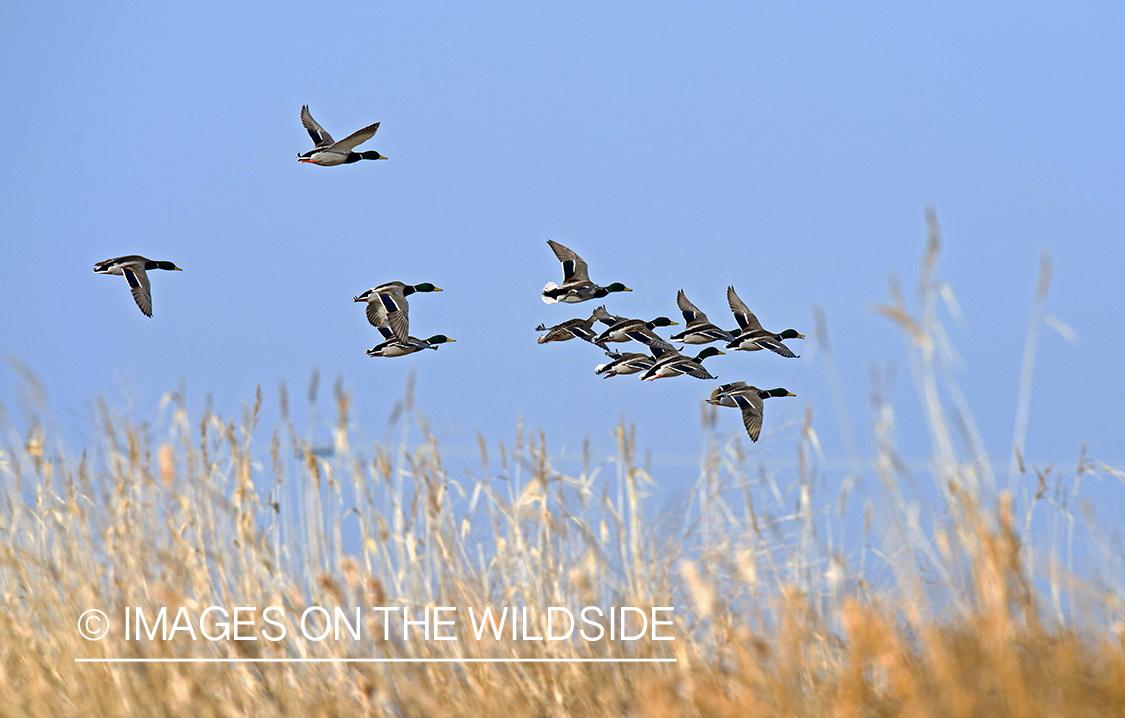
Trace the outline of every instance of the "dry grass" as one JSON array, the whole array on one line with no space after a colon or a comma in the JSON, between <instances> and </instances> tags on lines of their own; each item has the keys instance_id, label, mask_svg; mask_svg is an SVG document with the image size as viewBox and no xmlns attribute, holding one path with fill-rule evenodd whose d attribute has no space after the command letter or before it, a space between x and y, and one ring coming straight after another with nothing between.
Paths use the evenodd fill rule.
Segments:
<instances>
[{"instance_id":1,"label":"dry grass","mask_svg":"<svg viewBox=\"0 0 1125 718\"><path fill-rule=\"evenodd\" d=\"M948 368L955 355L937 318L937 299L953 295L936 277L938 237L934 222L914 315L895 287L890 305L878 309L901 327L932 440L928 490L936 509L905 498L902 486L917 481L894 452L894 408L873 390L874 460L866 472L854 456L840 495L821 498L824 475L814 468L820 445L807 416L793 470L771 475L743 453L743 442L712 439L689 505L676 517L657 517L646 503L651 477L635 463L630 431L618 429L618 455L565 473L555 468L543 437L519 435L511 446L480 447L480 474L459 480L447 474L435 442L406 401L398 448L356 449L348 393L337 387L332 452L314 448L290 423L284 389L278 402L283 420L271 433L258 427L261 392L239 423L210 414L193 419L174 395L160 429L128 424L102 405L96 439L74 456L35 414L19 432L9 420L0 451L0 714L35 716L185 715L602 716L1100 716L1125 714L1125 653L1121 638L1121 597L1110 576L1079 576L1072 568L1076 520L1066 506L1083 475L1116 472L1082 461L1071 489L1050 491L1051 469L1028 481L1021 462L1013 486L1031 486L1024 494L997 491L986 453ZM82 640L75 629L79 614L98 606L119 622L126 608L282 605L291 617L311 606L527 606L676 606L675 642L384 641L381 618L368 610L361 641L165 641ZM675 664L75 664L76 657L514 657L675 657ZM1030 516L1039 504L1052 530L1044 541L1032 541ZM861 510L847 497L865 478L874 481ZM822 321L818 321L826 369L834 373Z\"/></svg>"}]
</instances>

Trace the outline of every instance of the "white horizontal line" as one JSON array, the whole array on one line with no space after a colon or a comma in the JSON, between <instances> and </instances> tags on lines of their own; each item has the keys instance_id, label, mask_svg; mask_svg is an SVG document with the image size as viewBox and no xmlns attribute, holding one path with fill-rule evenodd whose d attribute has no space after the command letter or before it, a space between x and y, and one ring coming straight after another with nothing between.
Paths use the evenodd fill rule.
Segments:
<instances>
[{"instance_id":1,"label":"white horizontal line","mask_svg":"<svg viewBox=\"0 0 1125 718\"><path fill-rule=\"evenodd\" d=\"M679 660L675 658L150 658L76 658L75 663L674 663Z\"/></svg>"}]
</instances>

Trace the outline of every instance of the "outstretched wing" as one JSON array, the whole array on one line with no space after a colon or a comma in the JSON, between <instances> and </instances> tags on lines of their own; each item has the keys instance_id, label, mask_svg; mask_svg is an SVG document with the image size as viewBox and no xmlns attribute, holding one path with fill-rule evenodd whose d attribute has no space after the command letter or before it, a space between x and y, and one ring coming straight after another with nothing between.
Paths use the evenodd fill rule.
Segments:
<instances>
[{"instance_id":1,"label":"outstretched wing","mask_svg":"<svg viewBox=\"0 0 1125 718\"><path fill-rule=\"evenodd\" d=\"M409 338L409 320L408 316L409 306L405 297L399 290L391 293L379 293L377 297L383 308L390 327L397 339L402 342L406 342Z\"/></svg>"},{"instance_id":2,"label":"outstretched wing","mask_svg":"<svg viewBox=\"0 0 1125 718\"><path fill-rule=\"evenodd\" d=\"M133 296L142 313L149 317L152 317L152 309L150 283L146 272L142 269L135 267L123 267L123 272L129 284Z\"/></svg>"},{"instance_id":3,"label":"outstretched wing","mask_svg":"<svg viewBox=\"0 0 1125 718\"><path fill-rule=\"evenodd\" d=\"M570 249L552 240L546 240L562 264L564 275L564 284L575 282L589 283L588 272L588 267L585 261Z\"/></svg>"},{"instance_id":4,"label":"outstretched wing","mask_svg":"<svg viewBox=\"0 0 1125 718\"><path fill-rule=\"evenodd\" d=\"M752 441L756 442L758 440L762 426L762 405L756 405L742 406L742 416L744 425L748 434Z\"/></svg>"},{"instance_id":5,"label":"outstretched wing","mask_svg":"<svg viewBox=\"0 0 1125 718\"><path fill-rule=\"evenodd\" d=\"M334 152L348 153L355 147L370 139L375 135L380 123L375 123L355 132L343 139L331 145L331 150Z\"/></svg>"},{"instance_id":6,"label":"outstretched wing","mask_svg":"<svg viewBox=\"0 0 1125 718\"><path fill-rule=\"evenodd\" d=\"M626 335L632 339L647 346L667 350L674 349L673 345L664 340L646 327L642 327L626 332Z\"/></svg>"},{"instance_id":7,"label":"outstretched wing","mask_svg":"<svg viewBox=\"0 0 1125 718\"><path fill-rule=\"evenodd\" d=\"M751 312L747 306L738 296L732 286L728 286L727 296L729 305L733 315L744 333L762 330L761 326L755 315Z\"/></svg>"},{"instance_id":8,"label":"outstretched wing","mask_svg":"<svg viewBox=\"0 0 1125 718\"><path fill-rule=\"evenodd\" d=\"M689 327L695 322L704 323L708 321L707 316L688 300L682 289L677 293L677 304L681 311L683 316Z\"/></svg>"},{"instance_id":9,"label":"outstretched wing","mask_svg":"<svg viewBox=\"0 0 1125 718\"><path fill-rule=\"evenodd\" d=\"M368 320L371 325L380 328L387 327L388 323L386 312L383 307L381 301L369 301L366 310L366 315Z\"/></svg>"},{"instance_id":10,"label":"outstretched wing","mask_svg":"<svg viewBox=\"0 0 1125 718\"><path fill-rule=\"evenodd\" d=\"M798 358L790 349L779 340L777 340L772 337L764 337L755 340L755 343L784 357L791 358Z\"/></svg>"},{"instance_id":11,"label":"outstretched wing","mask_svg":"<svg viewBox=\"0 0 1125 718\"><path fill-rule=\"evenodd\" d=\"M717 378L711 374L698 362L691 360L684 362L676 362L673 366L676 370L699 379L708 380Z\"/></svg>"},{"instance_id":12,"label":"outstretched wing","mask_svg":"<svg viewBox=\"0 0 1125 718\"><path fill-rule=\"evenodd\" d=\"M303 126L305 127L317 148L329 146L335 143L333 139L312 117L307 105L303 105L300 115Z\"/></svg>"}]
</instances>

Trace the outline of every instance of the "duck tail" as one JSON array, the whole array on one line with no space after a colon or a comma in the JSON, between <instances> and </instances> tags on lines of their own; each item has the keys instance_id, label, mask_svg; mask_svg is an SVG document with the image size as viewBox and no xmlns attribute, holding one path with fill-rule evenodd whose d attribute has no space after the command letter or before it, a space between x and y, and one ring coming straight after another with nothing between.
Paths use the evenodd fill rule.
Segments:
<instances>
[{"instance_id":1,"label":"duck tail","mask_svg":"<svg viewBox=\"0 0 1125 718\"><path fill-rule=\"evenodd\" d=\"M550 304L558 303L559 300L549 294L558 288L558 285L553 282L549 282L544 287L542 293L542 298L545 303Z\"/></svg>"}]
</instances>

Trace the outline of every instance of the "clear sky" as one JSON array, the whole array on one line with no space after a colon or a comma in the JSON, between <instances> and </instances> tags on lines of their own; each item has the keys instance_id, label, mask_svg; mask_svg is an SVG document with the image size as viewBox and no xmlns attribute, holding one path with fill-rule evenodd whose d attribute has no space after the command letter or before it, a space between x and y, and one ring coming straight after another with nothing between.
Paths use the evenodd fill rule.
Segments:
<instances>
[{"instance_id":1,"label":"clear sky","mask_svg":"<svg viewBox=\"0 0 1125 718\"><path fill-rule=\"evenodd\" d=\"M585 438L608 453L619 417L636 424L639 447L670 468L700 453L699 402L715 385L686 377L643 384L632 376L602 381L592 370L605 357L585 342L537 346L534 327L588 314L595 303L546 306L538 292L562 273L545 240L556 239L583 255L596 282L624 282L636 291L607 298L610 312L637 317L673 316L678 288L721 325L732 324L723 293L732 283L768 328L813 332L813 306L823 306L860 452L870 457L869 368L894 362L903 453L922 460L929 446L898 334L869 307L887 299L887 273L896 271L912 296L925 238L924 207L934 205L945 235L940 274L953 288L967 321L947 324L965 362L960 379L1000 471L1008 464L1024 336L1041 250L1050 251L1055 273L1046 309L1078 333L1076 346L1045 329L1038 348L1027 453L1035 461L1073 464L1084 441L1091 456L1121 462L1125 420L1123 300L1125 151L1125 10L1120 3L1022 7L956 3L819 4L747 3L270 4L269 10L228 3L183 4L11 3L0 9L0 67L8 154L0 169L4 214L0 292L0 352L30 366L45 383L55 415L81 441L96 395L149 420L163 392L184 385L193 410L211 393L216 411L237 414L260 382L272 412L279 380L300 398L315 365L325 390L339 374L354 394L357 423L378 440L411 370L417 371L416 398L446 450L475 450L477 435L510 441L518 420L546 433L549 448L574 452ZM799 397L769 401L759 454L790 458L808 404L829 458L846 458L819 353L810 339L791 343L802 359L741 352L708 360L720 380L786 387ZM411 297L412 335L448 334L458 343L400 359L370 359L363 352L380 341L352 295L389 280L435 283L445 292ZM366 145L391 159L330 168L299 164L294 157L312 146L297 117L303 103L336 139L377 120L382 128ZM177 263L185 272L152 272L154 317L140 315L122 278L94 275L95 261L132 253ZM2 366L0 400L15 408L21 379ZM737 411L722 410L724 431L742 433Z\"/></svg>"}]
</instances>

